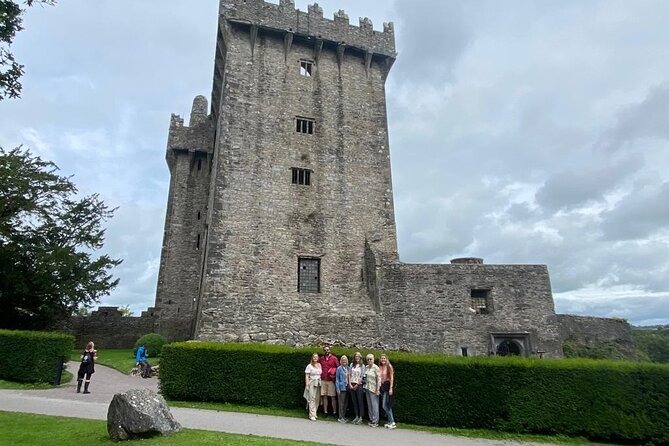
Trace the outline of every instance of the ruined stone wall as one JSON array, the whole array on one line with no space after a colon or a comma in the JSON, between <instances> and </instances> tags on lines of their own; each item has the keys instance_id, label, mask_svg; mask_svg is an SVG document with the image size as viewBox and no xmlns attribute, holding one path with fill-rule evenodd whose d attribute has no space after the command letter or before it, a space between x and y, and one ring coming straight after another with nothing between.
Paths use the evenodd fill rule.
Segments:
<instances>
[{"instance_id":1,"label":"ruined stone wall","mask_svg":"<svg viewBox=\"0 0 669 446\"><path fill-rule=\"evenodd\" d=\"M192 338L202 264L203 250L206 234L206 223L207 205L214 137L214 123L207 113L207 100L199 95L194 101L190 121L190 126L186 127L179 116L173 115L171 120L167 151L167 161L171 175L165 227L155 306L160 315L158 327L158 331L172 341Z\"/></svg>"},{"instance_id":2,"label":"ruined stone wall","mask_svg":"<svg viewBox=\"0 0 669 446\"><path fill-rule=\"evenodd\" d=\"M466 348L469 356L490 354L496 351L490 334L527 334L529 355L541 354L550 357L562 357L560 335L554 309L548 273L544 265L493 265L471 264L427 265L395 263L381 266L377 269L377 281L383 314L387 323L383 331L383 338L390 348L414 351L442 351L448 354L462 355L462 348ZM471 289L489 289L489 314L476 314L472 306Z\"/></svg>"},{"instance_id":3,"label":"ruined stone wall","mask_svg":"<svg viewBox=\"0 0 669 446\"><path fill-rule=\"evenodd\" d=\"M75 349L83 349L89 341L93 341L98 349L133 348L136 341L143 335L154 332L157 319L157 314L154 308L149 308L138 317L123 317L118 307L100 307L88 316L75 316L70 318L61 330L69 333L75 336Z\"/></svg>"},{"instance_id":4,"label":"ruined stone wall","mask_svg":"<svg viewBox=\"0 0 669 446\"><path fill-rule=\"evenodd\" d=\"M635 358L635 350L633 341L631 328L628 322L623 319L591 317L562 314L557 315L562 340L572 340L586 345L591 347L595 347L603 343L614 342L618 345L619 351L631 359Z\"/></svg>"},{"instance_id":5,"label":"ruined stone wall","mask_svg":"<svg viewBox=\"0 0 669 446\"><path fill-rule=\"evenodd\" d=\"M364 242L368 233L382 233L389 258L397 258L396 237L392 196L384 85L388 67L381 59L368 59L362 54L324 45L316 60L313 43L295 38L288 47L283 34L260 29L254 39L250 39L250 25L228 24L220 48L225 48L224 98L219 113L218 137L211 193L210 226L197 332L198 339L247 340L289 343L309 343L317 339L377 339L379 323L362 278ZM317 258L321 263L321 293L297 293L298 257ZM310 186L291 184L292 167L312 170ZM296 117L313 119L314 134L296 133ZM314 62L311 77L300 75L300 59Z\"/></svg>"}]
</instances>

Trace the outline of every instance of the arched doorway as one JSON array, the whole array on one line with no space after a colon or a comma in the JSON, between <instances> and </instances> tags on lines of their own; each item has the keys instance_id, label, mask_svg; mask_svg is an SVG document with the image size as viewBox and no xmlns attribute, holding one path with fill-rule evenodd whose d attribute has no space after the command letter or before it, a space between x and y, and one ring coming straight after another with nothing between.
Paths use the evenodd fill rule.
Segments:
<instances>
[{"instance_id":1,"label":"arched doorway","mask_svg":"<svg viewBox=\"0 0 669 446\"><path fill-rule=\"evenodd\" d=\"M507 339L503 341L497 346L496 355L501 356L520 356L522 351L521 347L516 341Z\"/></svg>"}]
</instances>

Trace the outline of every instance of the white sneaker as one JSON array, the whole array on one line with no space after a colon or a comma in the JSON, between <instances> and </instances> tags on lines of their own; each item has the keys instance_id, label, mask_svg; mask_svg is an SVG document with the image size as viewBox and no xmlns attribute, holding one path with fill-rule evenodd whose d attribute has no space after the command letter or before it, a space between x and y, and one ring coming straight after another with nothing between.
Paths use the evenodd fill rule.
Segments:
<instances>
[{"instance_id":1,"label":"white sneaker","mask_svg":"<svg viewBox=\"0 0 669 446\"><path fill-rule=\"evenodd\" d=\"M396 428L396 424L394 422L390 424L388 424L385 426L389 429L394 429Z\"/></svg>"},{"instance_id":2,"label":"white sneaker","mask_svg":"<svg viewBox=\"0 0 669 446\"><path fill-rule=\"evenodd\" d=\"M308 418L312 421L316 421L316 417L310 417Z\"/></svg>"}]
</instances>

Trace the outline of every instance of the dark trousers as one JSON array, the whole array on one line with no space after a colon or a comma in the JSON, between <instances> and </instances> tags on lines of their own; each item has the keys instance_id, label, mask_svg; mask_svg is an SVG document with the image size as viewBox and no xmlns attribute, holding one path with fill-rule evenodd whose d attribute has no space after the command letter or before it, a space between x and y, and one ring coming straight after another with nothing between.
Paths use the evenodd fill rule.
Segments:
<instances>
[{"instance_id":1,"label":"dark trousers","mask_svg":"<svg viewBox=\"0 0 669 446\"><path fill-rule=\"evenodd\" d=\"M142 362L139 362L139 365L142 371L142 376L146 378L151 377L151 365L146 361Z\"/></svg>"},{"instance_id":2,"label":"dark trousers","mask_svg":"<svg viewBox=\"0 0 669 446\"><path fill-rule=\"evenodd\" d=\"M361 418L364 416L364 393L362 385L358 385L355 390L350 390L350 394L354 410L355 416Z\"/></svg>"}]
</instances>

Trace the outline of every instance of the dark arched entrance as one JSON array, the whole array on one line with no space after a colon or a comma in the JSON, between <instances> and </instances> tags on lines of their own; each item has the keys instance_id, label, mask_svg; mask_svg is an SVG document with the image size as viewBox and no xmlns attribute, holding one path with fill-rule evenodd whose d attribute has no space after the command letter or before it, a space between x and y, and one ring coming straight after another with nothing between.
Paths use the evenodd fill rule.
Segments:
<instances>
[{"instance_id":1,"label":"dark arched entrance","mask_svg":"<svg viewBox=\"0 0 669 446\"><path fill-rule=\"evenodd\" d=\"M520 345L516 342L508 339L503 341L499 344L497 348L496 355L503 356L521 356L521 349Z\"/></svg>"}]
</instances>

